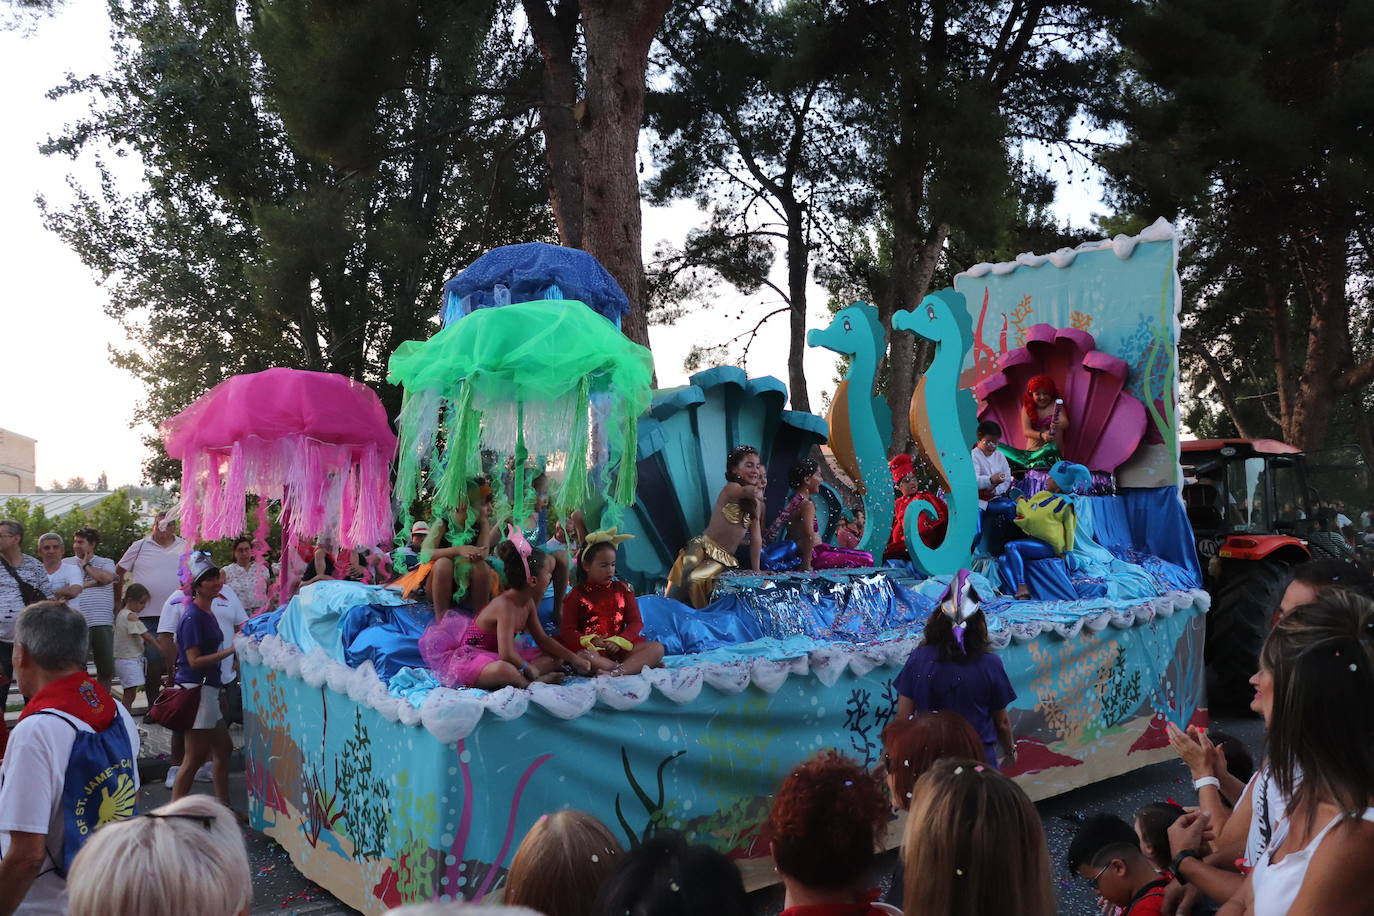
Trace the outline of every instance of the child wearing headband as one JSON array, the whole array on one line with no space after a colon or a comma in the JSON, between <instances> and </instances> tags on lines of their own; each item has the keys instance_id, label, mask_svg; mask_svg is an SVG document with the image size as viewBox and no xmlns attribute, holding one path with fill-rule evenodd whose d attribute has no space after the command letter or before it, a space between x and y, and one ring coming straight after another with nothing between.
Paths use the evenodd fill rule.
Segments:
<instances>
[{"instance_id":1,"label":"child wearing headband","mask_svg":"<svg viewBox=\"0 0 1374 916\"><path fill-rule=\"evenodd\" d=\"M496 551L503 564L505 590L485 604L471 619L459 614L449 614L428 627L418 642L421 655L439 680L447 686L474 687L493 690L508 686L526 688L533 682L557 683L563 679L562 665L568 665L573 672L586 675L592 673L592 662L574 653L545 634L538 617L537 607L550 581L549 561L541 550L533 549L517 529L510 527L507 539L499 544ZM522 632L530 635L537 647L521 647L515 640Z\"/></svg>"},{"instance_id":2,"label":"child wearing headband","mask_svg":"<svg viewBox=\"0 0 1374 916\"><path fill-rule=\"evenodd\" d=\"M985 618L967 569L955 575L924 627L924 643L913 651L894 683L899 696L895 719L900 722L920 713L950 710L961 714L974 727L984 747L987 765L998 766L997 750L1000 745L1007 766L1015 763L1016 746L1007 708L1016 697L999 656L991 650Z\"/></svg>"},{"instance_id":3,"label":"child wearing headband","mask_svg":"<svg viewBox=\"0 0 1374 916\"><path fill-rule=\"evenodd\" d=\"M766 473L757 448L741 444L730 451L726 459L726 483L717 496L706 530L686 543L679 553L668 575L665 596L699 609L710 603L719 576L741 565L735 555L742 546L749 550L749 570L760 570L763 541L761 523L765 508L763 495L766 487Z\"/></svg>"},{"instance_id":4,"label":"child wearing headband","mask_svg":"<svg viewBox=\"0 0 1374 916\"><path fill-rule=\"evenodd\" d=\"M633 591L626 583L615 580L617 544L634 536L620 533L614 528L589 533L577 556L576 583L564 600L560 622L560 639L565 647L586 657L597 672L615 676L638 673L647 667L659 667L665 651L661 643L642 637L642 620Z\"/></svg>"}]
</instances>

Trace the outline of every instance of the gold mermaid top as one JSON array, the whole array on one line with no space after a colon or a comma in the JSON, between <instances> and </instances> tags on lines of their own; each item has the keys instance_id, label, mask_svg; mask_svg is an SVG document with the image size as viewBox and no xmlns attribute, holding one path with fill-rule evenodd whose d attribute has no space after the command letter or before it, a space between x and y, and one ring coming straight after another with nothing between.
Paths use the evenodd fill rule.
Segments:
<instances>
[{"instance_id":1,"label":"gold mermaid top","mask_svg":"<svg viewBox=\"0 0 1374 916\"><path fill-rule=\"evenodd\" d=\"M744 510L739 501L730 501L721 506L721 515L728 523L748 529L752 526L753 518L752 514Z\"/></svg>"}]
</instances>

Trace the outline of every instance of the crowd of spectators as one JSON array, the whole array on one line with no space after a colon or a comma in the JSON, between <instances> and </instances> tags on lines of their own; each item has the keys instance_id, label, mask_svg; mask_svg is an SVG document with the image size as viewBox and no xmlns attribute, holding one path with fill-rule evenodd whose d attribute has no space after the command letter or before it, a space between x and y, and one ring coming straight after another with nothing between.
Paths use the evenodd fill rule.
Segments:
<instances>
[{"instance_id":1,"label":"crowd of spectators","mask_svg":"<svg viewBox=\"0 0 1374 916\"><path fill-rule=\"evenodd\" d=\"M22 554L20 525L0 520L0 663L27 702L0 763L0 916L15 913L245 915L252 904L251 879L238 816L228 805L225 694L237 677L231 639L247 615L240 592L256 593L267 582L238 575L236 585L204 555L181 559L169 589L167 558L179 541L162 519L116 563L99 555L99 532L79 530L68 558L57 534L38 538L40 559ZM1265 754L1256 768L1242 744L1220 733L1170 727L1169 740L1191 773L1197 804L1150 803L1128 820L1104 811L1082 821L1062 865L1070 879L1088 884L1120 916L1217 912L1227 916L1374 912L1368 877L1374 865L1374 581L1342 560L1321 560L1299 566L1283 596L1261 654L1252 708L1266 726ZM1055 911L1054 871L1040 818L1024 791L997 767L1016 752L1004 709L1014 696L987 642L982 614L951 607L937 609L926 624L926 644L898 678L900 702L883 736L882 762L871 772L836 750L822 750L788 773L774 794L764 834L783 889L783 916L885 916L891 914L1048 916ZM518 846L502 885L503 913L554 916L743 916L752 910L740 872L728 857L665 828L625 849L606 826L584 812L563 809L540 818ZM128 708L111 694L113 681L132 682L145 645L173 672L167 688L199 687L199 704L183 737L184 759L171 776L174 803L137 817L139 734ZM190 793L198 769L209 762L216 799ZM482 912L483 907L433 903L396 913ZM900 830L900 860L893 870L879 854ZM943 685L961 681L978 695L956 696ZM99 809L100 829L80 819Z\"/></svg>"}]
</instances>

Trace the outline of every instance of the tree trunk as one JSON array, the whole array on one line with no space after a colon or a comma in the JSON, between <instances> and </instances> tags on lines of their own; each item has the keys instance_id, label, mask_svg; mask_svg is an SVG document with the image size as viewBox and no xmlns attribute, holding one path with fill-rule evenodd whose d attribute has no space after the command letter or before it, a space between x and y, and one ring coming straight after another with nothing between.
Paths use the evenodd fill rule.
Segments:
<instances>
[{"instance_id":1,"label":"tree trunk","mask_svg":"<svg viewBox=\"0 0 1374 916\"><path fill-rule=\"evenodd\" d=\"M791 409L810 413L809 397L804 366L804 357L807 350L805 338L807 327L807 298L806 285L809 272L809 250L803 234L804 209L794 201L783 202L788 223L787 253L788 263L789 323L788 381Z\"/></svg>"},{"instance_id":2,"label":"tree trunk","mask_svg":"<svg viewBox=\"0 0 1374 916\"><path fill-rule=\"evenodd\" d=\"M548 192L561 244L576 248L582 247L583 231L582 176L576 108L578 80L573 61L579 9L576 0L564 0L551 12L544 0L524 0L523 6L543 61L541 80L540 126L545 140L545 156L548 172Z\"/></svg>"},{"instance_id":3,"label":"tree trunk","mask_svg":"<svg viewBox=\"0 0 1374 916\"><path fill-rule=\"evenodd\" d=\"M1241 417L1231 384L1220 363L1212 353L1203 344L1185 344L1185 347L1202 360L1212 380L1223 407L1231 420L1237 436L1244 439L1254 438Z\"/></svg>"},{"instance_id":4,"label":"tree trunk","mask_svg":"<svg viewBox=\"0 0 1374 916\"><path fill-rule=\"evenodd\" d=\"M643 279L641 208L637 166L637 146L644 114L645 76L648 50L672 0L583 0L582 17L587 60L586 95L587 112L581 137L583 225L583 248L595 256L616 279L630 300L630 310L623 323L623 332L633 341L648 347L647 319L642 295Z\"/></svg>"},{"instance_id":5,"label":"tree trunk","mask_svg":"<svg viewBox=\"0 0 1374 916\"><path fill-rule=\"evenodd\" d=\"M919 342L923 363L928 344L908 332L892 329L890 312L883 323L889 330L889 365L887 396L893 419L893 430L890 455L905 450L910 434L909 409L916 382L917 352ZM895 271L897 250L894 244L894 310L914 308L926 295L949 229L947 225L942 224L934 228L924 244L912 247L904 269Z\"/></svg>"},{"instance_id":6,"label":"tree trunk","mask_svg":"<svg viewBox=\"0 0 1374 916\"><path fill-rule=\"evenodd\" d=\"M1365 467L1366 479L1370 479L1370 475L1374 475L1374 429L1372 429L1367 410L1360 392L1354 392L1349 395L1353 410L1354 422L1357 435L1357 444L1361 452Z\"/></svg>"},{"instance_id":7,"label":"tree trunk","mask_svg":"<svg viewBox=\"0 0 1374 916\"><path fill-rule=\"evenodd\" d=\"M1305 262L1310 281L1303 285L1308 290L1309 312L1307 343L1301 383L1290 415L1284 417L1285 434L1290 443L1305 451L1323 448L1332 412L1339 392L1337 386L1338 373L1351 364L1346 285L1348 277L1348 233L1343 227L1328 227L1324 236L1306 245L1294 245L1297 256Z\"/></svg>"}]
</instances>

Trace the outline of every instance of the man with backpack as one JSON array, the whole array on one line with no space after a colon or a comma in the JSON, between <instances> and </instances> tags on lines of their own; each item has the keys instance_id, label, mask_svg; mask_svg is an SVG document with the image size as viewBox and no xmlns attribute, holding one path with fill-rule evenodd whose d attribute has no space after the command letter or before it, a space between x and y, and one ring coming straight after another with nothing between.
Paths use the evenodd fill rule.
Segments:
<instances>
[{"instance_id":1,"label":"man with backpack","mask_svg":"<svg viewBox=\"0 0 1374 916\"><path fill-rule=\"evenodd\" d=\"M21 691L30 698L13 731L0 770L0 916L66 913L66 873L80 848L99 826L135 816L139 781L137 767L139 737L132 718L107 690L87 674L88 629L84 618L61 601L41 601L23 610L14 632L14 667Z\"/></svg>"}]
</instances>

